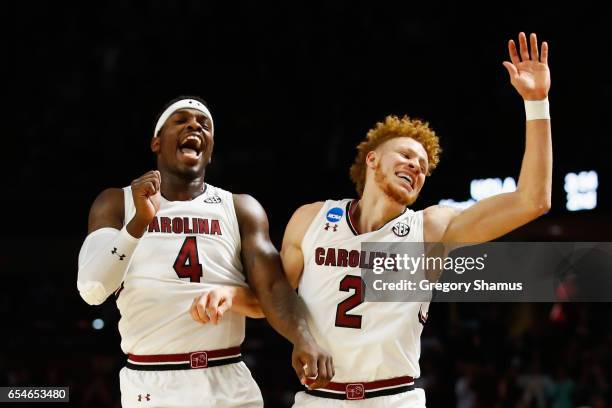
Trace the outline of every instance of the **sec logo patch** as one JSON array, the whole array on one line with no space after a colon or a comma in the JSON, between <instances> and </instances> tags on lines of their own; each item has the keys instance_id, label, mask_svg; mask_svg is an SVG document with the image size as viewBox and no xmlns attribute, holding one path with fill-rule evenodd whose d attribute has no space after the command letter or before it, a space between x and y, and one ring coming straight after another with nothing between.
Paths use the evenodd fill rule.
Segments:
<instances>
[{"instance_id":1,"label":"sec logo patch","mask_svg":"<svg viewBox=\"0 0 612 408\"><path fill-rule=\"evenodd\" d=\"M400 237L404 237L408 235L410 231L410 226L404 221L398 221L392 228L394 234Z\"/></svg>"}]
</instances>

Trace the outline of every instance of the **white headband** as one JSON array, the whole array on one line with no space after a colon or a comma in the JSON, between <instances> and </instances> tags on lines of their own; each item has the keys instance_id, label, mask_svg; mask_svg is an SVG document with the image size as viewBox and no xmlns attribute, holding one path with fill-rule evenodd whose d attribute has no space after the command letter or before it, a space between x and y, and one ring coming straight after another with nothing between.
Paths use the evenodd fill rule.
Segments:
<instances>
[{"instance_id":1,"label":"white headband","mask_svg":"<svg viewBox=\"0 0 612 408\"><path fill-rule=\"evenodd\" d=\"M178 110L183 109L195 109L202 112L210 119L211 125L214 129L212 116L210 112L206 106L202 103L196 100L192 99L183 99L174 103L167 108L162 114L159 118L156 124L154 133L154 137L158 136L161 129L167 120L172 114Z\"/></svg>"}]
</instances>

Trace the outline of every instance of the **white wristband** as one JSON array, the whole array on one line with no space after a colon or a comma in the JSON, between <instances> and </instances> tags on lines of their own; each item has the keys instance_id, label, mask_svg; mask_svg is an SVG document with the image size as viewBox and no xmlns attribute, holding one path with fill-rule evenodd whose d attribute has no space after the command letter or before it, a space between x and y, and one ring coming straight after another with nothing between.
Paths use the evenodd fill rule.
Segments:
<instances>
[{"instance_id":1,"label":"white wristband","mask_svg":"<svg viewBox=\"0 0 612 408\"><path fill-rule=\"evenodd\" d=\"M527 121L534 120L542 119L546 119L550 120L549 102L548 98L542 100L532 101L524 100L525 105L526 119Z\"/></svg>"}]
</instances>

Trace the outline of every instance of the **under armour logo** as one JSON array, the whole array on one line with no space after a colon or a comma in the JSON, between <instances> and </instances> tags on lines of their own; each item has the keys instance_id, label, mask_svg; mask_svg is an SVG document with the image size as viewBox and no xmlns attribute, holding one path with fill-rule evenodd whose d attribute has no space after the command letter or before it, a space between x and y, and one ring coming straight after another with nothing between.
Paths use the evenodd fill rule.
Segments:
<instances>
[{"instance_id":1,"label":"under armour logo","mask_svg":"<svg viewBox=\"0 0 612 408\"><path fill-rule=\"evenodd\" d=\"M149 394L144 395L146 396L142 396L140 393L138 396L138 400L140 403L143 399L143 397L146 401L150 401L151 399L150 400L151 395Z\"/></svg>"},{"instance_id":2,"label":"under armour logo","mask_svg":"<svg viewBox=\"0 0 612 408\"><path fill-rule=\"evenodd\" d=\"M111 252L111 254L117 255L118 256L120 261L121 261L125 258L125 254L118 255L120 254L117 253L117 249L115 246Z\"/></svg>"},{"instance_id":3,"label":"under armour logo","mask_svg":"<svg viewBox=\"0 0 612 408\"><path fill-rule=\"evenodd\" d=\"M328 223L325 223L325 225L324 230L328 231L331 227L332 229L332 231L335 232L337 231L338 226L339 225L335 224L333 226Z\"/></svg>"}]
</instances>

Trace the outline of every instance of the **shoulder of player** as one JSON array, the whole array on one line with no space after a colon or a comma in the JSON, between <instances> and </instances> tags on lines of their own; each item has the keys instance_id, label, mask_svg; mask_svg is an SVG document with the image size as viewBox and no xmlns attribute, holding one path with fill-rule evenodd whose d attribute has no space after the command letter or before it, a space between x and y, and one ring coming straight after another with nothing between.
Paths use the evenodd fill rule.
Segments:
<instances>
[{"instance_id":1,"label":"shoulder of player","mask_svg":"<svg viewBox=\"0 0 612 408\"><path fill-rule=\"evenodd\" d=\"M310 225L325 203L323 202L313 202L315 203L306 204L299 207L293 214L286 228L284 241L300 244Z\"/></svg>"},{"instance_id":2,"label":"shoulder of player","mask_svg":"<svg viewBox=\"0 0 612 408\"><path fill-rule=\"evenodd\" d=\"M452 216L457 214L461 211L449 206L439 205L433 205L424 209L423 212L424 217L431 217L448 216Z\"/></svg>"},{"instance_id":3,"label":"shoulder of player","mask_svg":"<svg viewBox=\"0 0 612 408\"><path fill-rule=\"evenodd\" d=\"M89 233L101 228L109 227L119 229L121 229L123 225L124 211L124 193L122 188L107 188L98 195L91 206L89 214L88 229Z\"/></svg>"},{"instance_id":4,"label":"shoulder of player","mask_svg":"<svg viewBox=\"0 0 612 408\"><path fill-rule=\"evenodd\" d=\"M298 208L294 213L289 223L293 222L301 224L305 224L307 228L324 205L326 203L321 201L303 205Z\"/></svg>"},{"instance_id":5,"label":"shoulder of player","mask_svg":"<svg viewBox=\"0 0 612 408\"><path fill-rule=\"evenodd\" d=\"M237 219L241 230L246 229L251 229L257 226L267 226L268 221L266 213L263 207L255 198L248 194L238 194L232 193L233 201Z\"/></svg>"},{"instance_id":6,"label":"shoulder of player","mask_svg":"<svg viewBox=\"0 0 612 408\"><path fill-rule=\"evenodd\" d=\"M423 224L425 239L428 242L436 242L441 241L448 226L452 220L460 211L451 207L439 205L433 205L423 210Z\"/></svg>"}]
</instances>

